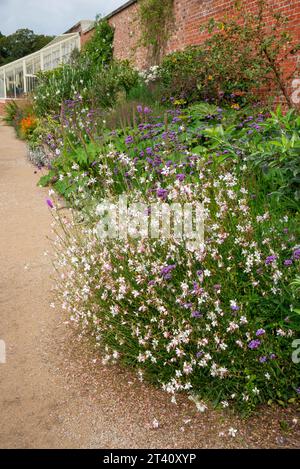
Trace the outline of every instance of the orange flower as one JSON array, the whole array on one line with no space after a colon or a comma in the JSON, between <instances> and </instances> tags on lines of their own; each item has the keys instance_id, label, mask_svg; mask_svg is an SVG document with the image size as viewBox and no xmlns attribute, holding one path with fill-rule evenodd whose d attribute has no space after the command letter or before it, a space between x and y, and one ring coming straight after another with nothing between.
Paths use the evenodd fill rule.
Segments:
<instances>
[{"instance_id":1,"label":"orange flower","mask_svg":"<svg viewBox=\"0 0 300 469\"><path fill-rule=\"evenodd\" d=\"M22 132L26 134L27 133L32 130L36 127L36 120L34 117L30 116L27 117L22 119L21 122L21 128Z\"/></svg>"}]
</instances>

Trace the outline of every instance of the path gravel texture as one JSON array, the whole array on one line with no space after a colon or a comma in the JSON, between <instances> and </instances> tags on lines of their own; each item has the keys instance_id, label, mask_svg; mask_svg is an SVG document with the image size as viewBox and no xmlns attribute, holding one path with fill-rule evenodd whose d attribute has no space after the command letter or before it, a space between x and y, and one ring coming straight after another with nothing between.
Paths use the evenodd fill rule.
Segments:
<instances>
[{"instance_id":1,"label":"path gravel texture","mask_svg":"<svg viewBox=\"0 0 300 469\"><path fill-rule=\"evenodd\" d=\"M208 410L204 413L197 412L194 405L183 396L179 399L177 407L171 403L168 396L161 391L138 381L132 373L117 367L105 367L89 345L79 340L59 310L50 308L52 297L51 289L53 285L51 259L45 252L51 252L51 214L45 202L47 191L36 187L40 174L26 159L26 146L16 139L12 128L1 125L0 130L0 340L5 340L7 353L6 364L0 364L0 448L155 448L300 447L299 414L297 409L264 408L246 422L225 412ZM231 427L237 430L235 439L228 434ZM159 428L152 428L155 418Z\"/></svg>"}]
</instances>

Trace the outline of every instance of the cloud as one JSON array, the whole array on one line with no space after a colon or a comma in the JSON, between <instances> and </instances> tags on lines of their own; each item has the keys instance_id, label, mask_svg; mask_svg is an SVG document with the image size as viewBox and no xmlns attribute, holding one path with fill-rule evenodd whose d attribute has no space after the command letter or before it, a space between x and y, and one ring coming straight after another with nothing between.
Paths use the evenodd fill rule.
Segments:
<instances>
[{"instance_id":1,"label":"cloud","mask_svg":"<svg viewBox=\"0 0 300 469\"><path fill-rule=\"evenodd\" d=\"M33 30L37 33L44 34L57 35L66 31L72 26L82 19L94 19L97 14L107 14L126 2L126 0L51 0L47 1L37 0L0 0L0 31L4 34L10 34L21 28L28 28Z\"/></svg>"}]
</instances>

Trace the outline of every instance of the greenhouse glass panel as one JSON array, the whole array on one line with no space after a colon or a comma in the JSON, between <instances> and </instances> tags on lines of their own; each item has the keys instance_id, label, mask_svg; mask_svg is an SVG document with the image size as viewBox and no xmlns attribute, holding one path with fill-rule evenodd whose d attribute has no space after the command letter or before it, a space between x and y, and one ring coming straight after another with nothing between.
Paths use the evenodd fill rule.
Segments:
<instances>
[{"instance_id":1,"label":"greenhouse glass panel","mask_svg":"<svg viewBox=\"0 0 300 469\"><path fill-rule=\"evenodd\" d=\"M29 76L26 76L26 87L27 93L31 93L34 89L37 83L38 78L33 75Z\"/></svg>"},{"instance_id":2,"label":"greenhouse glass panel","mask_svg":"<svg viewBox=\"0 0 300 469\"><path fill-rule=\"evenodd\" d=\"M50 70L52 67L52 54L51 52L49 53L44 55L44 70Z\"/></svg>"},{"instance_id":3,"label":"greenhouse glass panel","mask_svg":"<svg viewBox=\"0 0 300 469\"><path fill-rule=\"evenodd\" d=\"M15 70L15 96L16 98L21 97L24 93L24 78L23 65Z\"/></svg>"},{"instance_id":4,"label":"greenhouse glass panel","mask_svg":"<svg viewBox=\"0 0 300 469\"><path fill-rule=\"evenodd\" d=\"M3 98L5 98L5 89L4 78L4 74L2 73L0 73L0 99Z\"/></svg>"},{"instance_id":5,"label":"greenhouse glass panel","mask_svg":"<svg viewBox=\"0 0 300 469\"><path fill-rule=\"evenodd\" d=\"M69 33L57 37L49 44L42 49L21 59L0 67L0 99L16 99L20 98L28 93L32 92L37 82L36 74L41 71L55 69L61 64L69 61L73 50L76 49L80 50L80 38L79 33Z\"/></svg>"},{"instance_id":6,"label":"greenhouse glass panel","mask_svg":"<svg viewBox=\"0 0 300 469\"><path fill-rule=\"evenodd\" d=\"M33 74L33 63L32 59L28 59L30 60L26 60L26 74Z\"/></svg>"},{"instance_id":7,"label":"greenhouse glass panel","mask_svg":"<svg viewBox=\"0 0 300 469\"><path fill-rule=\"evenodd\" d=\"M35 58L33 64L33 73L35 74L39 72L40 70L41 72L41 60L40 56L39 56Z\"/></svg>"},{"instance_id":8,"label":"greenhouse glass panel","mask_svg":"<svg viewBox=\"0 0 300 469\"><path fill-rule=\"evenodd\" d=\"M15 88L15 72L14 70L10 70L6 72L6 94L7 98L14 98L16 97Z\"/></svg>"}]
</instances>

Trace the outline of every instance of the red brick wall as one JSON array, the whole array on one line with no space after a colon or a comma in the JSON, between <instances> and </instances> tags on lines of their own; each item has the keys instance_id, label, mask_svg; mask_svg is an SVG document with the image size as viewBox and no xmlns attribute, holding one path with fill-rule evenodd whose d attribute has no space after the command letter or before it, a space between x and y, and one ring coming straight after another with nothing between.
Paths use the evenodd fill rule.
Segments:
<instances>
[{"instance_id":1,"label":"red brick wall","mask_svg":"<svg viewBox=\"0 0 300 469\"><path fill-rule=\"evenodd\" d=\"M110 24L115 28L114 45L114 56L118 59L128 59L136 66L141 69L147 68L148 62L148 58L147 49L139 47L139 43L140 37L138 19L138 1L109 19Z\"/></svg>"},{"instance_id":2,"label":"red brick wall","mask_svg":"<svg viewBox=\"0 0 300 469\"><path fill-rule=\"evenodd\" d=\"M209 18L221 19L232 12L235 0L174 0L175 23L173 27L173 33L167 45L167 52L182 49L187 46L200 44L207 38L207 34L200 32L200 27L208 22ZM116 57L122 59L129 59L140 68L146 64L147 58L147 51L136 49L140 37L137 17L138 7L138 2L136 2L110 18L109 21L116 29L114 47ZM289 18L288 28L296 37L300 42L300 0L265 0L272 12L281 12ZM257 0L244 0L243 2L248 11L254 11L257 4Z\"/></svg>"},{"instance_id":3,"label":"red brick wall","mask_svg":"<svg viewBox=\"0 0 300 469\"><path fill-rule=\"evenodd\" d=\"M93 34L93 30L91 30L81 34L81 46L84 46L92 36Z\"/></svg>"},{"instance_id":4,"label":"red brick wall","mask_svg":"<svg viewBox=\"0 0 300 469\"><path fill-rule=\"evenodd\" d=\"M208 22L209 18L221 19L232 12L235 0L174 0L174 7L175 23L173 27L173 33L168 42L166 49L167 53L184 48L189 45L197 45L204 41L207 37L207 33L200 32L200 27ZM138 21L138 2L135 2L126 8L118 12L113 16L109 18L109 22L115 27L114 52L116 58L121 59L129 59L132 63L140 69L148 68L149 62L149 58L148 51L144 48L138 47L140 37ZM300 0L266 0L272 12L281 12L290 19L287 27L300 43ZM285 68L286 76L294 69L297 62L300 67L300 55L299 53L285 62ZM257 4L257 0L244 0L243 3L249 11L254 12ZM271 21L271 13L266 19ZM89 36L93 32L88 32Z\"/></svg>"}]
</instances>

